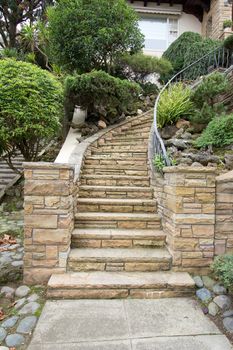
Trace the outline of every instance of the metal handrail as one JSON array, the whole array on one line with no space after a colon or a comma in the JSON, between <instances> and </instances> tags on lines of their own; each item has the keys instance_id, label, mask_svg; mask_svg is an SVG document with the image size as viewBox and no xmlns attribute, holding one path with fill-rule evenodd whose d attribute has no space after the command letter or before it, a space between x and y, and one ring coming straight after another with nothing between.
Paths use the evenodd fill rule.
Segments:
<instances>
[{"instance_id":1,"label":"metal handrail","mask_svg":"<svg viewBox=\"0 0 233 350\"><path fill-rule=\"evenodd\" d=\"M152 157L156 154L160 155L163 159L166 166L172 165L170 160L167 154L166 148L162 139L159 132L157 124L157 118L159 102L162 94L173 82L177 81L180 76L179 82L181 81L182 75L186 72L191 68L207 58L209 58L208 62L208 66L206 68L208 74L210 68L214 66L215 69L222 68L229 68L232 63L232 52L229 50L221 46L211 51L184 68L173 76L164 86L160 91L156 99L154 107L154 118L153 125L154 125L152 138L153 146L153 152ZM196 75L195 79L201 76Z\"/></svg>"}]
</instances>

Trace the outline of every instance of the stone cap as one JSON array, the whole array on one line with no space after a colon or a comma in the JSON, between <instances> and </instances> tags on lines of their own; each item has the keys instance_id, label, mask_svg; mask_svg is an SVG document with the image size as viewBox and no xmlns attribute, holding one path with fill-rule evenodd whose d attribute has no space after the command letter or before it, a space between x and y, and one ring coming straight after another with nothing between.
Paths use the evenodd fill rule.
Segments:
<instances>
[{"instance_id":1,"label":"stone cap","mask_svg":"<svg viewBox=\"0 0 233 350\"><path fill-rule=\"evenodd\" d=\"M23 162L23 165L24 169L29 169L33 170L34 169L61 169L70 170L74 170L74 165L70 164L63 164L48 162Z\"/></svg>"},{"instance_id":2,"label":"stone cap","mask_svg":"<svg viewBox=\"0 0 233 350\"><path fill-rule=\"evenodd\" d=\"M164 167L163 170L164 173L216 173L217 175L218 171L216 167L210 167L200 166L196 167L179 165L180 166L174 166Z\"/></svg>"}]
</instances>

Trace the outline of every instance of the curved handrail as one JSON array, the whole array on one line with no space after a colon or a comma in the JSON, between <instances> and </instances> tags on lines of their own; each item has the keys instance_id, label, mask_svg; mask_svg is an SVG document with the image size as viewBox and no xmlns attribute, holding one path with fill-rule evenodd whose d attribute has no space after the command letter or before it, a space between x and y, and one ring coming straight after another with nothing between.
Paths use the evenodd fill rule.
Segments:
<instances>
[{"instance_id":1,"label":"curved handrail","mask_svg":"<svg viewBox=\"0 0 233 350\"><path fill-rule=\"evenodd\" d=\"M163 87L160 91L156 99L154 107L154 119L153 123L154 127L153 138L153 147L154 153L153 155L157 154L161 155L164 160L165 166L170 166L171 162L167 154L165 145L159 133L157 122L157 117L158 107L161 96L166 89L180 76L191 68L196 65L200 62L209 57L209 63L210 65L206 68L208 73L209 68L213 66L213 60L211 60L213 54L215 68L230 68L232 61L232 53L230 50L226 49L222 46L211 51L184 68L173 76ZM226 59L226 63L225 60L225 54L227 54ZM222 65L220 65L221 59L222 57ZM219 55L216 58L216 52ZM197 76L195 79L199 78Z\"/></svg>"}]
</instances>

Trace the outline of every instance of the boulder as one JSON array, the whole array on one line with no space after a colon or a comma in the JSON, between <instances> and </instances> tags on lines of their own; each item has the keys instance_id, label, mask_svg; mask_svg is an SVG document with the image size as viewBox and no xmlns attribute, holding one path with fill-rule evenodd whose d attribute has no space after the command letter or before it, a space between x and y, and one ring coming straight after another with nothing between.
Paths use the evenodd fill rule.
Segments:
<instances>
[{"instance_id":1,"label":"boulder","mask_svg":"<svg viewBox=\"0 0 233 350\"><path fill-rule=\"evenodd\" d=\"M191 124L190 125L190 121L183 119L181 119L177 121L176 126L179 130L181 128L185 129L189 128Z\"/></svg>"},{"instance_id":2,"label":"boulder","mask_svg":"<svg viewBox=\"0 0 233 350\"><path fill-rule=\"evenodd\" d=\"M224 311L228 310L231 306L231 300L229 296L223 295L218 295L220 296L216 296L213 300L219 307L220 309Z\"/></svg>"},{"instance_id":3,"label":"boulder","mask_svg":"<svg viewBox=\"0 0 233 350\"><path fill-rule=\"evenodd\" d=\"M176 133L178 129L177 130L176 126L172 125L168 125L161 129L160 134L162 138L166 140L172 138Z\"/></svg>"},{"instance_id":4,"label":"boulder","mask_svg":"<svg viewBox=\"0 0 233 350\"><path fill-rule=\"evenodd\" d=\"M104 129L108 126L106 124L103 120L100 120L99 119L98 124L99 129Z\"/></svg>"},{"instance_id":5,"label":"boulder","mask_svg":"<svg viewBox=\"0 0 233 350\"><path fill-rule=\"evenodd\" d=\"M210 315L215 316L216 316L219 310L218 306L213 302L211 302L208 306L208 311Z\"/></svg>"},{"instance_id":6,"label":"boulder","mask_svg":"<svg viewBox=\"0 0 233 350\"><path fill-rule=\"evenodd\" d=\"M198 298L199 299L203 302L205 303L211 300L212 296L210 291L209 290L205 288L202 288L196 291L196 295Z\"/></svg>"},{"instance_id":7,"label":"boulder","mask_svg":"<svg viewBox=\"0 0 233 350\"><path fill-rule=\"evenodd\" d=\"M195 284L198 288L202 288L203 286L204 285L202 280L200 276L194 276L193 279L195 283Z\"/></svg>"}]
</instances>

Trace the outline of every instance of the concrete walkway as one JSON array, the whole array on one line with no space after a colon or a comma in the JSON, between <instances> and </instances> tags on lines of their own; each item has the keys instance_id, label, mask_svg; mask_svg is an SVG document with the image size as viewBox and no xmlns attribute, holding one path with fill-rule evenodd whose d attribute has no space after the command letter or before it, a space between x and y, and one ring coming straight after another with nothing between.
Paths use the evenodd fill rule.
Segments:
<instances>
[{"instance_id":1,"label":"concrete walkway","mask_svg":"<svg viewBox=\"0 0 233 350\"><path fill-rule=\"evenodd\" d=\"M145 300L72 300L47 301L33 336L33 339L27 350L142 350L228 350L232 349L228 340L208 318L204 315L195 301L187 298L175 298L173 299Z\"/></svg>"}]
</instances>

